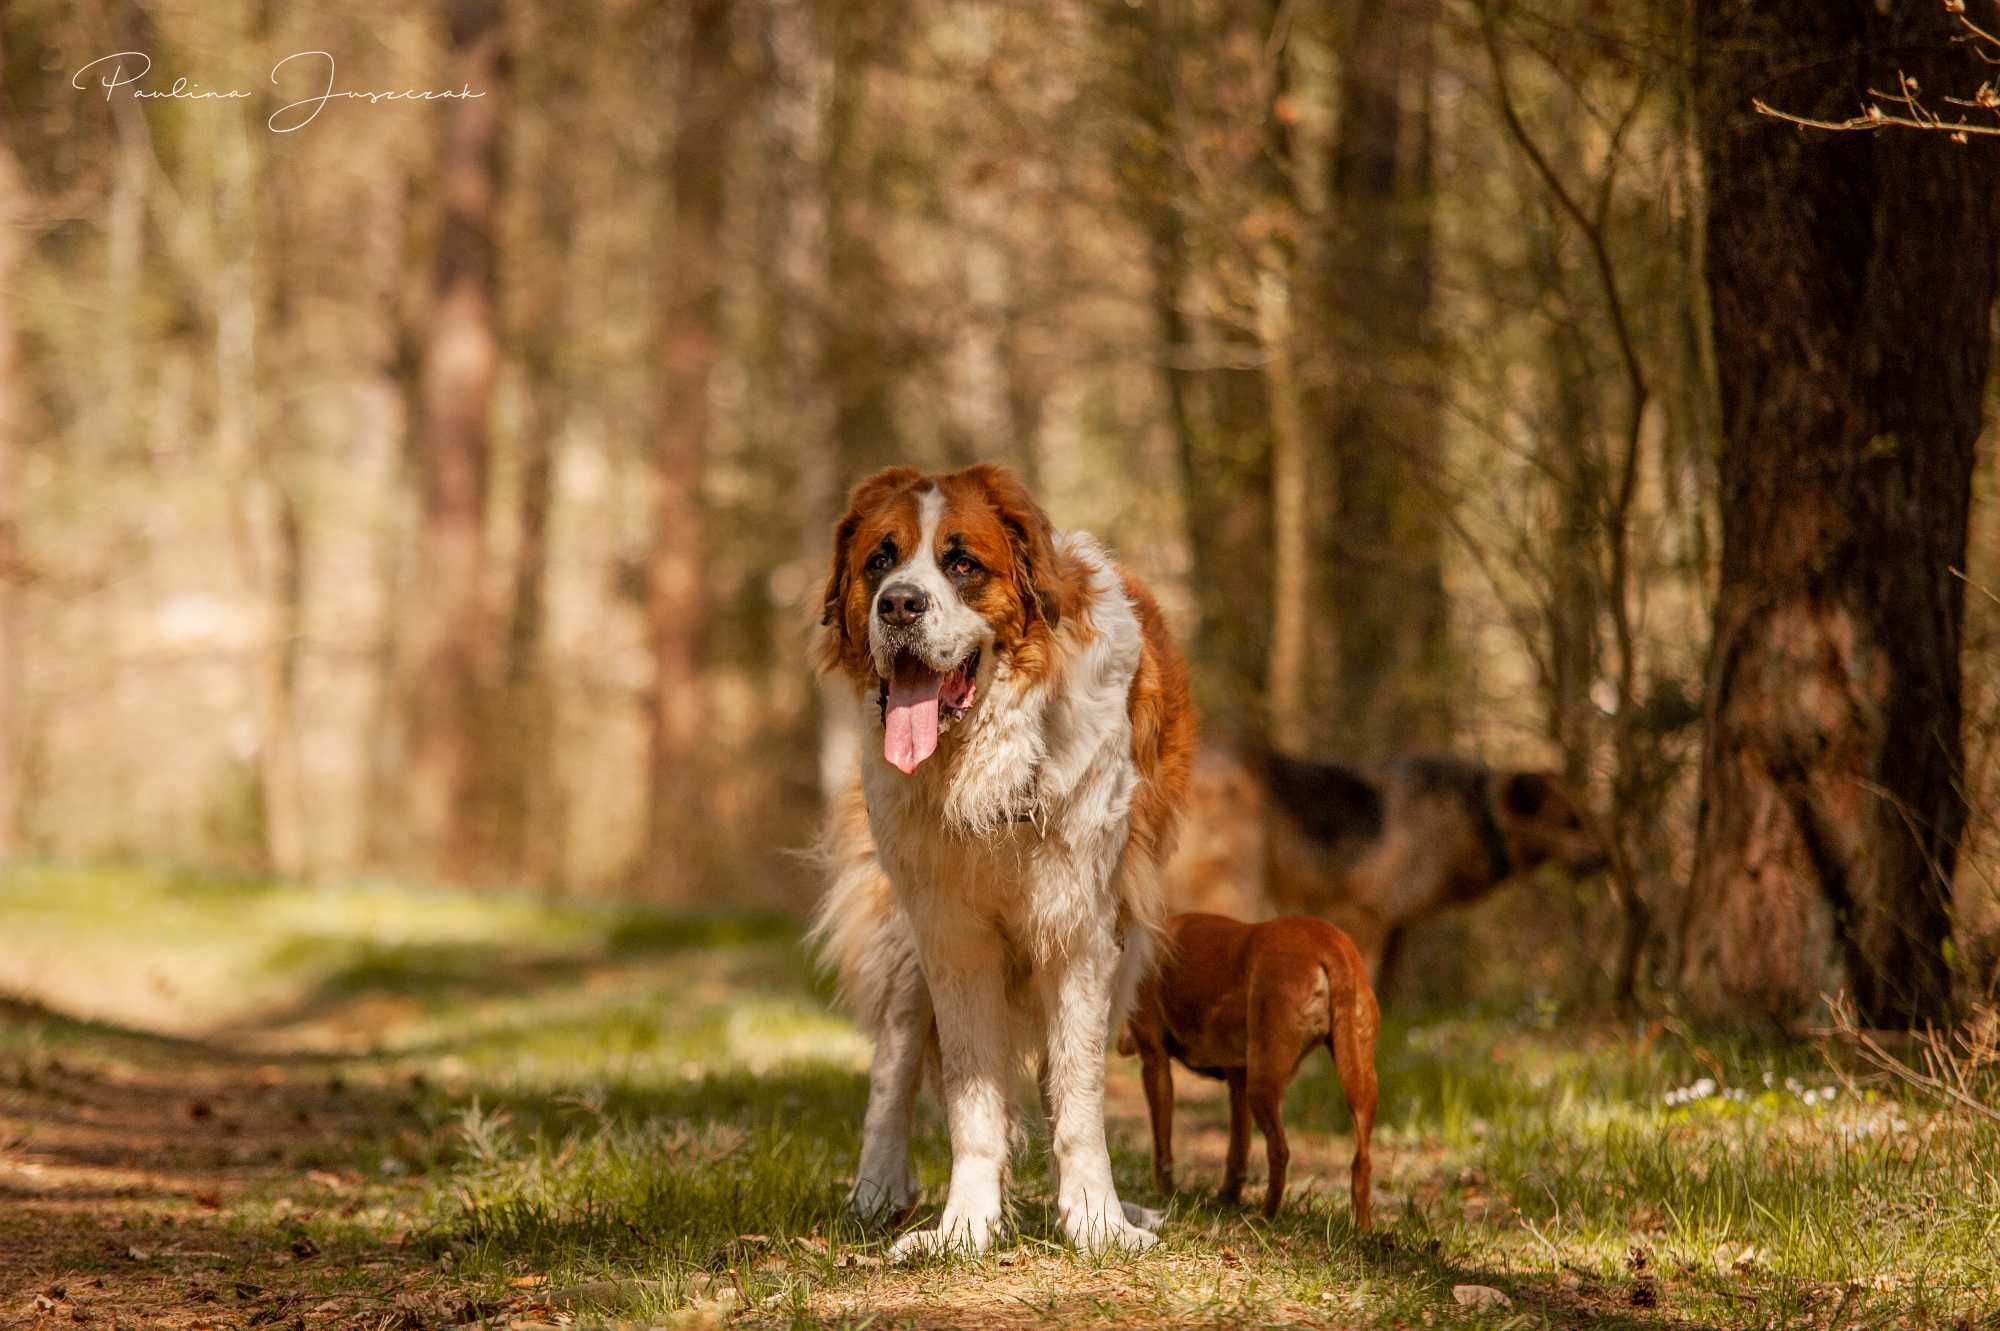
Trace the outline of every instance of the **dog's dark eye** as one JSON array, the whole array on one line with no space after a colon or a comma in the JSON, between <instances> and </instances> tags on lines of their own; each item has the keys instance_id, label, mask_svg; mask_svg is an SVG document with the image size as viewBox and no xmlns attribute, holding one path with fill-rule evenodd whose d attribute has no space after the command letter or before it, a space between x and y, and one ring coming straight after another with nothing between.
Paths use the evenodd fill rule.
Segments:
<instances>
[{"instance_id":1,"label":"dog's dark eye","mask_svg":"<svg viewBox=\"0 0 2000 1331\"><path fill-rule=\"evenodd\" d=\"M868 571L875 572L887 571L892 565L894 561L893 551L886 547L876 551L867 561L865 567Z\"/></svg>"},{"instance_id":2,"label":"dog's dark eye","mask_svg":"<svg viewBox=\"0 0 2000 1331\"><path fill-rule=\"evenodd\" d=\"M960 578L969 577L981 571L981 567L976 560L960 552L949 558L945 567L949 575Z\"/></svg>"}]
</instances>

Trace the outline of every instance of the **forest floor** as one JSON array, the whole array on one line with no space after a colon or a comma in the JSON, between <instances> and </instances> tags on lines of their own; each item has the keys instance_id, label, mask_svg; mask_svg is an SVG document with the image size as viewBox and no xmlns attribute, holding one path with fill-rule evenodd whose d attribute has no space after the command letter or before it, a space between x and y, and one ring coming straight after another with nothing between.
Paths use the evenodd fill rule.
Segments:
<instances>
[{"instance_id":1,"label":"forest floor","mask_svg":"<svg viewBox=\"0 0 2000 1331\"><path fill-rule=\"evenodd\" d=\"M1816 1047L1699 1038L1677 1024L1560 1023L1550 1009L1390 1018L1382 1045L1376 1234L1354 1232L1347 1215L1345 1110L1325 1059L1310 1062L1289 1095L1294 1185L1278 1221L1214 1203L1227 1115L1214 1086L1181 1076L1180 1195L1153 1194L1135 1065L1111 1060L1113 1160L1127 1197L1172 1208L1159 1248L1141 1256L1081 1260L1054 1241L1043 1140L1018 1162L1016 1233L987 1258L903 1267L884 1264L887 1237L839 1218L865 1095L866 1042L830 1008L789 926L772 919L705 918L375 886L317 888L130 870L26 869L0 881L0 1039L0 1327L373 1328L485 1325L1071 1327L1097 1325L1808 1327L2000 1326L2000 1124L1856 1081ZM949 1152L928 1105L917 1153L928 1200L940 1196Z\"/></svg>"}]
</instances>

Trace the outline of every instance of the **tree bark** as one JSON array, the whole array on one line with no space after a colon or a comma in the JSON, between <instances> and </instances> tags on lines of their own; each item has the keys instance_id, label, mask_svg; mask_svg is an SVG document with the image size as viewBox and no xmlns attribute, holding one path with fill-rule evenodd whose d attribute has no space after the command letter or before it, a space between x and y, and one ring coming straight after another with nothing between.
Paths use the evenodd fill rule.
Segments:
<instances>
[{"instance_id":1,"label":"tree bark","mask_svg":"<svg viewBox=\"0 0 2000 1331\"><path fill-rule=\"evenodd\" d=\"M1682 980L1699 1010L1735 1018L1795 1018L1827 990L1850 987L1865 1022L1881 1025L1939 1018L1950 1006L1949 889L1966 808L1961 794L1960 583L1996 281L1993 155L1930 135L1807 135L1750 113L1752 96L1805 115L1849 115L1868 87L1893 88L1899 68L1931 90L1977 82L1979 68L1950 43L1947 14L1930 0L1827 6L1796 1L1751 7L1705 0L1697 8L1701 140L1708 184L1708 265L1723 425L1720 462L1723 553L1709 672L1699 842L1682 943Z\"/></svg>"},{"instance_id":2,"label":"tree bark","mask_svg":"<svg viewBox=\"0 0 2000 1331\"><path fill-rule=\"evenodd\" d=\"M509 358L518 370L522 405L520 427L514 432L513 557L508 576L504 627L500 630L498 680L482 721L478 835L489 871L501 879L549 886L561 878L566 821L557 769L555 689L543 662L551 544L550 531L559 443L571 405L562 349L576 338L568 316L574 270L566 255L575 226L574 136L583 131L573 108L583 94L579 59L588 37L570 32L566 16L553 8L513 14L511 40L538 56L519 70L513 91L540 113L511 127L512 169L535 181L533 192L513 195L515 233L526 250L546 257L523 267L508 285Z\"/></svg>"},{"instance_id":3,"label":"tree bark","mask_svg":"<svg viewBox=\"0 0 2000 1331\"><path fill-rule=\"evenodd\" d=\"M22 588L25 578L24 552L20 530L21 411L24 398L14 303L28 240L28 185L6 124L0 121L0 867L19 854L23 771L27 735L23 653L27 644L22 623ZM6 92L6 60L0 57L0 97Z\"/></svg>"},{"instance_id":4,"label":"tree bark","mask_svg":"<svg viewBox=\"0 0 2000 1331\"><path fill-rule=\"evenodd\" d=\"M310 861L295 704L300 637L303 629L303 542L299 513L281 478L275 454L288 438L283 392L265 395L269 347L281 342L288 316L282 222L265 214L286 199L272 155L258 156L253 135L262 131L253 112L241 111L216 141L220 188L216 218L215 355L217 370L217 447L230 489L232 543L242 577L258 615L257 641L248 662L257 733L256 769L262 860L271 871L288 877L305 873ZM252 2L232 50L258 51L269 34L269 8ZM259 274L270 274L269 290Z\"/></svg>"},{"instance_id":5,"label":"tree bark","mask_svg":"<svg viewBox=\"0 0 2000 1331\"><path fill-rule=\"evenodd\" d=\"M863 126L893 124L898 109L871 93L871 71L904 18L902 0L854 0L826 9L826 40L831 66L823 129L823 191L827 237L826 325L822 341L824 375L832 396L834 441L846 484L904 457L891 395L900 358L885 306L895 298L886 261L876 248L886 165Z\"/></svg>"},{"instance_id":6,"label":"tree bark","mask_svg":"<svg viewBox=\"0 0 2000 1331\"><path fill-rule=\"evenodd\" d=\"M820 560L849 487L876 469L905 459L892 396L896 372L902 362L887 314L897 303L887 264L877 249L888 155L869 139L863 127L895 124L898 109L872 88L872 74L905 18L903 0L853 0L836 6L820 6L819 44L825 53L827 81L819 127L818 194L825 238L820 288L819 383L829 406L831 453L825 508L813 544ZM819 763L822 795L831 800L855 778L863 736L861 717L844 682L829 678L820 687Z\"/></svg>"},{"instance_id":7,"label":"tree bark","mask_svg":"<svg viewBox=\"0 0 2000 1331\"><path fill-rule=\"evenodd\" d=\"M1118 151L1124 205L1144 236L1162 387L1180 461L1197 619L1190 647L1204 667L1197 675L1200 711L1216 733L1261 736L1266 728L1273 624L1272 409L1254 327L1201 324L1185 308L1186 288L1206 257L1183 212L1182 199L1196 189L1184 166L1183 125L1175 104L1175 87L1183 44L1196 39L1175 6L1106 6L1102 17L1107 66L1129 122ZM1195 365L1209 340L1216 342L1216 365ZM1256 293L1283 302L1285 291Z\"/></svg>"},{"instance_id":8,"label":"tree bark","mask_svg":"<svg viewBox=\"0 0 2000 1331\"><path fill-rule=\"evenodd\" d=\"M1310 414L1326 428L1335 477L1327 608L1337 641L1333 713L1346 729L1345 746L1362 754L1449 741L1452 713L1442 526L1428 478L1438 459L1439 393L1432 326L1432 83L1437 0L1393 0L1356 11L1341 56L1338 119L1330 172L1330 233L1324 243L1326 293L1340 375L1321 369L1324 398Z\"/></svg>"},{"instance_id":9,"label":"tree bark","mask_svg":"<svg viewBox=\"0 0 2000 1331\"><path fill-rule=\"evenodd\" d=\"M731 6L727 0L701 0L684 7L678 39L679 93L668 171L672 198L661 305L662 404L651 461L656 503L653 545L648 559L646 615L655 671L649 702L650 756L647 878L656 889L687 890L690 865L699 865L689 846L700 826L700 775L706 743L703 671L707 596L701 487L710 436L709 379L720 353L725 172L734 93L731 59Z\"/></svg>"},{"instance_id":10,"label":"tree bark","mask_svg":"<svg viewBox=\"0 0 2000 1331\"><path fill-rule=\"evenodd\" d=\"M465 877L476 861L470 795L482 694L488 670L487 620L482 601L487 548L485 516L489 468L491 407L498 360L496 321L496 249L505 108L505 56L499 0L445 0L450 40L450 86L468 85L483 96L453 102L442 114L445 136L438 169L444 209L435 255L433 304L425 345L421 388L420 521L416 615L411 630L414 675L407 696L405 775L409 815L436 868L448 877Z\"/></svg>"}]
</instances>

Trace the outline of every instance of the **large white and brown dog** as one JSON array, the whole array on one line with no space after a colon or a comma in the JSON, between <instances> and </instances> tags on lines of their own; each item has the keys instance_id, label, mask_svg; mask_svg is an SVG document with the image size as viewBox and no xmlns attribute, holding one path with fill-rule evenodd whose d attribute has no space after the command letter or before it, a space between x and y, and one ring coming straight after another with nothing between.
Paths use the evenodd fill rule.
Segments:
<instances>
[{"instance_id":1,"label":"large white and brown dog","mask_svg":"<svg viewBox=\"0 0 2000 1331\"><path fill-rule=\"evenodd\" d=\"M1078 1248L1149 1247L1156 1217L1117 1199L1103 1129L1105 1044L1153 963L1163 913L1158 879L1186 792L1195 737L1185 669L1151 596L1086 534L1055 531L1012 471L984 464L941 476L890 468L859 484L839 525L824 606L823 666L850 678L880 744L865 745L857 792L833 810L827 837L833 877L815 931L853 1009L876 1039L860 1163L850 1205L867 1214L906 1210L916 1200L907 1136L923 1071L935 1062L953 1153L949 1190L938 1229L904 1235L897 1255L988 1248L1001 1221L1010 1142L1011 1088L1023 1067L1037 1069L1050 1122L1059 1219Z\"/></svg>"}]
</instances>

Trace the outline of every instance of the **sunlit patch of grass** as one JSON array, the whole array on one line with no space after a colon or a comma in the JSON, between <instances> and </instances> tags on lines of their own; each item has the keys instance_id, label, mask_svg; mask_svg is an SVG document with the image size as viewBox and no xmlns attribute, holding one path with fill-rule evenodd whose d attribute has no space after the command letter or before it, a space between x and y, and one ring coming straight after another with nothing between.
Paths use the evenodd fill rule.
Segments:
<instances>
[{"instance_id":1,"label":"sunlit patch of grass","mask_svg":"<svg viewBox=\"0 0 2000 1331\"><path fill-rule=\"evenodd\" d=\"M1850 1085L1814 1046L1706 1036L1677 1026L1564 1025L1547 1012L1392 1014L1379 1044L1378 1233L1355 1231L1347 1199L1348 1113L1328 1058L1314 1053L1287 1098L1294 1184L1278 1219L1214 1202L1223 1102L1183 1081L1180 1132L1207 1134L1209 1157L1182 1156L1180 1193L1155 1195L1134 1064L1114 1059L1110 1076L1123 1093L1109 1139L1122 1194L1172 1211L1157 1250L1083 1261L1060 1244L1045 1132L1035 1120L1015 1164L1012 1232L992 1255L898 1268L882 1263L891 1233L857 1227L840 1214L866 1097L867 1042L831 1008L791 925L769 918L692 917L375 885L330 889L79 868L10 874L0 898L0 937L210 971L267 996L282 1022L355 1028L359 1014L393 1003L397 1019L310 1063L312 1079L345 1078L379 1126L290 1153L287 1167L351 1179L339 1202L278 1176L234 1200L230 1223L278 1254L296 1232L342 1260L391 1251L474 1310L541 1306L584 1325L668 1320L699 1304L749 1325L1170 1324L1781 1326L1985 1325L2000 1317L2000 1127L1888 1085ZM0 1007L0 1084L54 1105L78 1083L78 1052L170 1061L194 1048L16 1002ZM933 1222L949 1175L947 1138L927 1092L914 1151L925 1203L914 1223ZM1498 1287L1513 1305L1499 1314L1461 1308L1453 1288ZM1262 1141L1253 1146L1250 1196L1261 1191Z\"/></svg>"}]
</instances>

